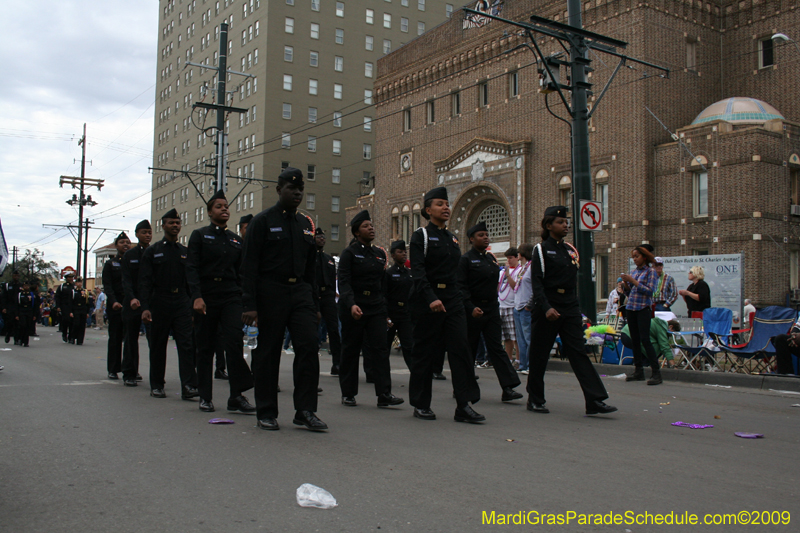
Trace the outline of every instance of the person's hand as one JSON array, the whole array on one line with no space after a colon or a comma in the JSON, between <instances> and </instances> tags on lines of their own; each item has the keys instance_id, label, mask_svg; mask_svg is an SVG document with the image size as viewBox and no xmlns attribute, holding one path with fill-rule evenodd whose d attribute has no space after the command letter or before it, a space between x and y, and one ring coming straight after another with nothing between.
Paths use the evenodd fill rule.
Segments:
<instances>
[{"instance_id":1,"label":"person's hand","mask_svg":"<svg viewBox=\"0 0 800 533\"><path fill-rule=\"evenodd\" d=\"M629 284L634 284L636 280L635 279L634 277L629 274L625 273L624 273L620 276L623 280L623 281Z\"/></svg>"},{"instance_id":2,"label":"person's hand","mask_svg":"<svg viewBox=\"0 0 800 533\"><path fill-rule=\"evenodd\" d=\"M800 343L800 332L796 333L792 333L790 336L789 341L789 345L794 346L798 346Z\"/></svg>"},{"instance_id":3,"label":"person's hand","mask_svg":"<svg viewBox=\"0 0 800 533\"><path fill-rule=\"evenodd\" d=\"M137 310L141 305L138 299L135 298L131 300L130 305L131 309L133 310Z\"/></svg>"},{"instance_id":4,"label":"person's hand","mask_svg":"<svg viewBox=\"0 0 800 533\"><path fill-rule=\"evenodd\" d=\"M112 310L116 311L122 309L122 304L118 303L120 302L115 302L112 306Z\"/></svg>"},{"instance_id":5,"label":"person's hand","mask_svg":"<svg viewBox=\"0 0 800 533\"><path fill-rule=\"evenodd\" d=\"M553 308L550 308L546 313L546 319L549 321L555 321L559 319L561 315L558 311Z\"/></svg>"},{"instance_id":6,"label":"person's hand","mask_svg":"<svg viewBox=\"0 0 800 533\"><path fill-rule=\"evenodd\" d=\"M436 300L429 305L429 306L433 313L434 312L446 312L446 310L441 300Z\"/></svg>"},{"instance_id":7,"label":"person's hand","mask_svg":"<svg viewBox=\"0 0 800 533\"><path fill-rule=\"evenodd\" d=\"M17 317L19 316L15 317L15 320L19 321L19 317Z\"/></svg>"},{"instance_id":8,"label":"person's hand","mask_svg":"<svg viewBox=\"0 0 800 533\"><path fill-rule=\"evenodd\" d=\"M7 310L6 309L2 309L2 313L5 314L7 313Z\"/></svg>"},{"instance_id":9,"label":"person's hand","mask_svg":"<svg viewBox=\"0 0 800 533\"><path fill-rule=\"evenodd\" d=\"M387 317L387 326L390 327L393 325L393 324L390 318Z\"/></svg>"},{"instance_id":10,"label":"person's hand","mask_svg":"<svg viewBox=\"0 0 800 533\"><path fill-rule=\"evenodd\" d=\"M687 296L689 293L689 291L684 289L682 289L678 291L678 294L681 296Z\"/></svg>"},{"instance_id":11,"label":"person's hand","mask_svg":"<svg viewBox=\"0 0 800 533\"><path fill-rule=\"evenodd\" d=\"M526 306L525 306L524 310L528 311L529 312L531 311L530 307Z\"/></svg>"},{"instance_id":12,"label":"person's hand","mask_svg":"<svg viewBox=\"0 0 800 533\"><path fill-rule=\"evenodd\" d=\"M142 314L142 321L146 324L150 324L152 321L152 316L150 311L149 310L145 310Z\"/></svg>"},{"instance_id":13,"label":"person's hand","mask_svg":"<svg viewBox=\"0 0 800 533\"><path fill-rule=\"evenodd\" d=\"M206 305L203 299L202 298L198 298L194 300L193 305L193 310L198 313L201 314L205 315L206 313Z\"/></svg>"},{"instance_id":14,"label":"person's hand","mask_svg":"<svg viewBox=\"0 0 800 533\"><path fill-rule=\"evenodd\" d=\"M321 322L322 318L321 312L319 311L318 310L316 314L317 318L317 323L319 324Z\"/></svg>"},{"instance_id":15,"label":"person's hand","mask_svg":"<svg viewBox=\"0 0 800 533\"><path fill-rule=\"evenodd\" d=\"M352 305L354 306L351 306L351 315L355 320L359 320L363 315L363 313L359 306L355 305Z\"/></svg>"},{"instance_id":16,"label":"person's hand","mask_svg":"<svg viewBox=\"0 0 800 533\"><path fill-rule=\"evenodd\" d=\"M474 318L478 318L484 315L483 311L480 308L476 307L475 307L472 312L472 317Z\"/></svg>"},{"instance_id":17,"label":"person's hand","mask_svg":"<svg viewBox=\"0 0 800 533\"><path fill-rule=\"evenodd\" d=\"M258 320L258 316L257 311L242 312L242 321L245 325L250 326L257 326Z\"/></svg>"}]
</instances>

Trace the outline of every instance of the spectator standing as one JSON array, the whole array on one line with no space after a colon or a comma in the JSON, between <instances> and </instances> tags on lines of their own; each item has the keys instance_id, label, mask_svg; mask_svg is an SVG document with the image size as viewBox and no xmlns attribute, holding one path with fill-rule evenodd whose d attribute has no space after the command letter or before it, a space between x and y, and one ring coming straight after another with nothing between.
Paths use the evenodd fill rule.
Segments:
<instances>
[{"instance_id":1,"label":"spectator standing","mask_svg":"<svg viewBox=\"0 0 800 533\"><path fill-rule=\"evenodd\" d=\"M632 346L635 368L634 373L627 377L626 381L645 381L643 366L645 354L652 370L651 379L647 381L647 385L659 385L662 381L658 359L653 345L650 340L650 335L652 295L656 286L658 277L652 266L655 260L652 254L642 246L638 246L632 250L631 255L636 267L630 274L622 274L621 278L625 284L625 292L628 297L626 305L626 312Z\"/></svg>"},{"instance_id":2,"label":"spectator standing","mask_svg":"<svg viewBox=\"0 0 800 533\"><path fill-rule=\"evenodd\" d=\"M101 329L104 325L104 315L106 310L106 306L107 296L102 288L97 287L99 288L95 288L96 300L95 313L95 317L96 325L95 329Z\"/></svg>"},{"instance_id":3,"label":"spectator standing","mask_svg":"<svg viewBox=\"0 0 800 533\"><path fill-rule=\"evenodd\" d=\"M750 321L750 316L756 312L756 308L753 305L750 299L745 299L744 304L743 324L742 327L749 327Z\"/></svg>"},{"instance_id":4,"label":"spectator standing","mask_svg":"<svg viewBox=\"0 0 800 533\"><path fill-rule=\"evenodd\" d=\"M686 289L680 290L678 294L684 297L690 317L702 319L704 310L711 307L710 289L708 285L704 280L704 269L700 266L694 266L689 270L688 279L693 283Z\"/></svg>"},{"instance_id":5,"label":"spectator standing","mask_svg":"<svg viewBox=\"0 0 800 533\"><path fill-rule=\"evenodd\" d=\"M653 302L655 306L655 311L670 311L672 306L677 299L678 295L676 285L673 277L664 271L663 260L661 257L655 257L655 270L658 276L657 286L653 294Z\"/></svg>"},{"instance_id":6,"label":"spectator standing","mask_svg":"<svg viewBox=\"0 0 800 533\"><path fill-rule=\"evenodd\" d=\"M520 266L515 289L515 307L513 312L518 350L518 372L524 375L529 374L529 360L528 353L531 340L531 315L528 303L532 296L532 284L530 274L530 262L533 250L533 245L526 243L519 246L518 250L519 254Z\"/></svg>"},{"instance_id":7,"label":"spectator standing","mask_svg":"<svg viewBox=\"0 0 800 533\"><path fill-rule=\"evenodd\" d=\"M516 336L513 313L515 305L515 290L517 282L517 274L521 268L519 264L518 253L517 248L511 247L504 254L507 260L507 266L501 270L499 277L498 294L502 324L502 336L504 347L509 359L515 363L514 353L515 349L519 352L516 342Z\"/></svg>"}]
</instances>

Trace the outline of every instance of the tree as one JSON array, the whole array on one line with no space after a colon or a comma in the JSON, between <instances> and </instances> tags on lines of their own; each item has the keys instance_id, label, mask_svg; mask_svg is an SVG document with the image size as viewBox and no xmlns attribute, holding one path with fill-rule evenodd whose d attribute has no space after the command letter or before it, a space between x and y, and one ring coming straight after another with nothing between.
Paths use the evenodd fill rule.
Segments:
<instances>
[{"instance_id":1,"label":"tree","mask_svg":"<svg viewBox=\"0 0 800 533\"><path fill-rule=\"evenodd\" d=\"M59 279L60 275L60 270L57 263L52 261L48 262L43 259L44 253L36 249L32 251L28 249L25 252L24 256L18 259L15 265L9 264L0 278L0 282L6 282L11 281L13 272L15 270L19 271L21 280L28 280L35 279L40 288L47 287L47 279Z\"/></svg>"}]
</instances>

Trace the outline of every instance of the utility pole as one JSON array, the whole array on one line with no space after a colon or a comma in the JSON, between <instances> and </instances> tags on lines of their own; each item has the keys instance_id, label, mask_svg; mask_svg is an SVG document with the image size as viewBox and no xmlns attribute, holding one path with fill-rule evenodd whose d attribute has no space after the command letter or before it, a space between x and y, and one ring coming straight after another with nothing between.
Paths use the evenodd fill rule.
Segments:
<instances>
[{"instance_id":1,"label":"utility pole","mask_svg":"<svg viewBox=\"0 0 800 533\"><path fill-rule=\"evenodd\" d=\"M18 247L13 245L12 250L12 270L16 268L17 256L19 251L20 251Z\"/></svg>"},{"instance_id":2,"label":"utility pole","mask_svg":"<svg viewBox=\"0 0 800 533\"><path fill-rule=\"evenodd\" d=\"M88 256L88 237L90 222L87 217L84 224L85 228L84 236L83 259L83 278L85 282L87 276Z\"/></svg>"}]
</instances>

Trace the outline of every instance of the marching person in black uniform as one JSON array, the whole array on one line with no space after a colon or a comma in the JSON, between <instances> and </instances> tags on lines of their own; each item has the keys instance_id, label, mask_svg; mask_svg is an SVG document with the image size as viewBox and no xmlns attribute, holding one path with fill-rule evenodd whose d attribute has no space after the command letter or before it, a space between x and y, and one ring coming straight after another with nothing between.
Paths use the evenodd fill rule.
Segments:
<instances>
[{"instance_id":1,"label":"marching person in black uniform","mask_svg":"<svg viewBox=\"0 0 800 533\"><path fill-rule=\"evenodd\" d=\"M244 359L241 322L242 302L240 269L243 247L242 239L226 228L230 213L224 192L220 190L213 195L206 206L211 225L193 231L188 243L189 259L186 269L193 303L195 340L197 348L197 371L200 400L199 410L212 413L215 409L212 400L212 379L215 339L219 334L223 350L227 354L230 395L227 404L228 411L255 414L256 409L242 393L253 387L252 374Z\"/></svg>"},{"instance_id":2,"label":"marching person in black uniform","mask_svg":"<svg viewBox=\"0 0 800 533\"><path fill-rule=\"evenodd\" d=\"M451 370L457 406L454 419L460 422L479 423L486 418L474 410L468 402L477 403L480 399L480 391L476 379L468 343L466 319L462 294L458 287L457 272L461 254L456 237L445 228L451 215L445 187L438 187L425 194L422 215L431 222L426 227L416 230L411 236L411 274L414 281L414 287L411 300L411 310L416 322L414 326L414 341L409 389L411 404L415 407L414 416L426 420L435 420L435 413L430 409L434 359L446 349Z\"/></svg>"},{"instance_id":3,"label":"marching person in black uniform","mask_svg":"<svg viewBox=\"0 0 800 533\"><path fill-rule=\"evenodd\" d=\"M246 231L249 224L253 218L253 214L248 214L241 217L239 223L239 234L243 241L246 236Z\"/></svg>"},{"instance_id":4,"label":"marching person in black uniform","mask_svg":"<svg viewBox=\"0 0 800 533\"><path fill-rule=\"evenodd\" d=\"M138 292L142 310L142 321L147 324L152 322L152 340L150 346L150 396L157 398L167 398L164 391L167 349L170 331L173 335L178 353L182 400L190 400L198 396L194 354L192 340L191 304L186 273L186 267L189 260L187 248L177 241L181 228L181 220L176 210L172 209L162 216L162 226L165 237L145 250L141 257Z\"/></svg>"},{"instance_id":5,"label":"marching person in black uniform","mask_svg":"<svg viewBox=\"0 0 800 533\"><path fill-rule=\"evenodd\" d=\"M64 312L72 293L74 276L74 272L67 272L64 276L65 282L57 288L54 295L56 310L59 315L59 331L61 332L63 342L69 342L70 327L72 322L68 313Z\"/></svg>"},{"instance_id":6,"label":"marching person in black uniform","mask_svg":"<svg viewBox=\"0 0 800 533\"><path fill-rule=\"evenodd\" d=\"M13 307L13 311L15 326L15 331L14 336L16 345L28 347L31 327L34 320L38 298L30 288L31 284L26 280L22 284L16 295L16 301Z\"/></svg>"},{"instance_id":7,"label":"marching person in black uniform","mask_svg":"<svg viewBox=\"0 0 800 533\"><path fill-rule=\"evenodd\" d=\"M490 243L489 232L484 222L480 222L466 232L473 247L461 257L458 267L458 277L462 292L467 319L467 328L473 368L476 359L481 333L484 338L488 357L497 375L502 391L501 401L506 402L523 398L522 394L514 390L521 382L503 346L502 335L502 320L499 309L498 290L498 282L500 268L494 255L486 251Z\"/></svg>"},{"instance_id":8,"label":"marching person in black uniform","mask_svg":"<svg viewBox=\"0 0 800 533\"><path fill-rule=\"evenodd\" d=\"M608 397L601 379L586 353L582 319L577 293L577 277L579 266L579 257L577 251L563 240L569 232L566 206L548 207L541 223L543 242L535 247L531 261L532 296L528 306L531 310L532 324L530 355L530 372L527 385L529 396L526 409L539 413L550 413L545 406L544 387L544 376L550 352L557 336L561 337L563 354L567 357L584 393L587 415L614 413L618 408L603 403Z\"/></svg>"},{"instance_id":9,"label":"marching person in black uniform","mask_svg":"<svg viewBox=\"0 0 800 533\"><path fill-rule=\"evenodd\" d=\"M319 299L320 311L328 333L329 341L329 349L332 359L331 375L339 375L339 370L342 346L339 331L339 321L336 302L336 293L337 281L336 264L333 257L323 252L326 241L324 231L318 227L315 231L315 241L317 250L316 263L316 279L319 292Z\"/></svg>"},{"instance_id":10,"label":"marching person in black uniform","mask_svg":"<svg viewBox=\"0 0 800 533\"><path fill-rule=\"evenodd\" d=\"M259 326L258 347L252 350L252 367L255 383L254 395L257 409L258 427L269 430L279 430L277 396L282 342L287 326L292 338L295 352L293 365L294 385L293 401L296 411L293 422L314 431L327 430L328 426L316 416L319 375L318 341L319 301L315 278L316 248L311 222L296 211L303 197L304 184L302 171L288 166L279 176L276 190L280 199L276 205L256 215L248 226L242 267L243 281L243 308L242 320L245 324Z\"/></svg>"},{"instance_id":11,"label":"marching person in black uniform","mask_svg":"<svg viewBox=\"0 0 800 533\"><path fill-rule=\"evenodd\" d=\"M83 281L81 277L76 277L74 287L67 289L62 294L62 303L64 311L65 320L70 321L69 332L69 343L73 344L82 345L84 341L87 318L89 310L89 292L83 289Z\"/></svg>"},{"instance_id":12,"label":"marching person in black uniform","mask_svg":"<svg viewBox=\"0 0 800 533\"><path fill-rule=\"evenodd\" d=\"M413 287L413 282L410 271L406 266L407 255L406 244L403 240L393 241L390 247L390 254L394 264L386 270L388 315L391 323L387 332L387 340L390 351L396 335L399 339L403 357L408 368L411 369L411 357L413 345L413 327L408 307Z\"/></svg>"},{"instance_id":13,"label":"marching person in black uniform","mask_svg":"<svg viewBox=\"0 0 800 533\"><path fill-rule=\"evenodd\" d=\"M339 264L339 308L342 325L342 354L339 378L342 394L342 404L348 406L357 405L359 354L363 351L365 361L369 361L369 367L374 381L378 408L403 404L404 400L392 394L389 355L389 349L385 341L387 319L385 270L386 266L386 252L371 244L376 234L368 211L364 210L354 216L351 222L351 231L355 238L354 242L341 253Z\"/></svg>"},{"instance_id":14,"label":"marching person in black uniform","mask_svg":"<svg viewBox=\"0 0 800 533\"><path fill-rule=\"evenodd\" d=\"M124 343L121 368L123 375L123 383L127 386L137 386L137 381L142 381L142 376L138 373L139 361L139 337L142 324L142 313L141 304L138 298L139 276L141 258L145 250L150 244L152 237L152 229L148 220L142 220L136 225L135 232L138 243L124 254L121 261L122 267L122 281L124 297L122 301L122 314L124 337ZM150 343L150 327L148 323L145 327L145 334L149 347Z\"/></svg>"},{"instance_id":15,"label":"marching person in black uniform","mask_svg":"<svg viewBox=\"0 0 800 533\"><path fill-rule=\"evenodd\" d=\"M122 371L121 365L124 334L124 325L122 315L124 292L122 280L122 258L130 247L131 243L127 235L123 232L117 236L114 242L117 252L116 256L106 261L102 271L102 281L107 298L106 306L108 319L108 341L107 364L108 378L114 380L119 379L118 373Z\"/></svg>"},{"instance_id":16,"label":"marching person in black uniform","mask_svg":"<svg viewBox=\"0 0 800 533\"><path fill-rule=\"evenodd\" d=\"M16 306L18 298L18 294L21 289L20 276L19 271L12 271L12 282L3 283L2 290L2 312L4 324L3 329L3 333L5 337L5 342L9 343L12 336L15 336L16 322L12 309Z\"/></svg>"}]
</instances>

